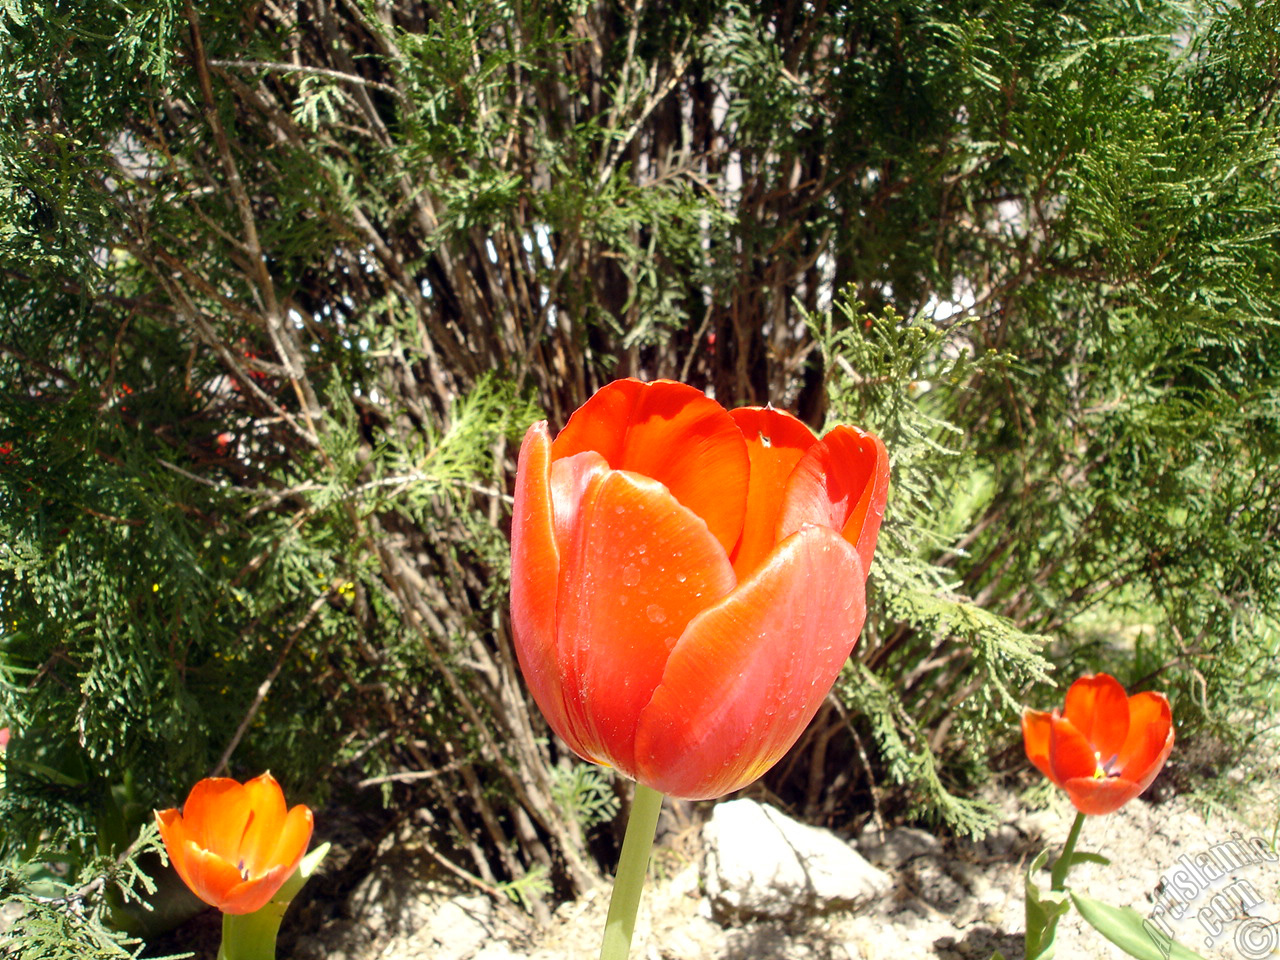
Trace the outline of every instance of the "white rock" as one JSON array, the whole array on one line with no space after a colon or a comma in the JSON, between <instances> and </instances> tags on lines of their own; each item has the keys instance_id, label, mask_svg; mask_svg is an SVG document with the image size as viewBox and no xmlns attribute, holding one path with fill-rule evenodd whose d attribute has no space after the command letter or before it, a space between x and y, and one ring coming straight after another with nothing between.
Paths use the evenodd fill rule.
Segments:
<instances>
[{"instance_id":1,"label":"white rock","mask_svg":"<svg viewBox=\"0 0 1280 960\"><path fill-rule=\"evenodd\" d=\"M751 917L782 918L819 913L842 907L855 906L890 891L893 881L831 832L798 823L771 807L746 799L718 804L703 831L705 850L703 884L717 919L742 919Z\"/></svg>"}]
</instances>

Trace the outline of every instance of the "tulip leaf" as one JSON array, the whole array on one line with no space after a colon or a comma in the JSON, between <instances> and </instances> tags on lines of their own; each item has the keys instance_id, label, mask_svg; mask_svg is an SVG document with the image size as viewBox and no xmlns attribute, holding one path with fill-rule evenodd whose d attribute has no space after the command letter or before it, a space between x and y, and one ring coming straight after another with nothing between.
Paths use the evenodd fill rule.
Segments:
<instances>
[{"instance_id":1,"label":"tulip leaf","mask_svg":"<svg viewBox=\"0 0 1280 960\"><path fill-rule=\"evenodd\" d=\"M1140 960L1203 960L1200 955L1182 946L1159 930L1150 920L1131 908L1117 908L1080 894L1072 892L1070 896L1081 916L1096 930L1126 953Z\"/></svg>"},{"instance_id":2,"label":"tulip leaf","mask_svg":"<svg viewBox=\"0 0 1280 960\"><path fill-rule=\"evenodd\" d=\"M84 781L76 779L45 764L16 757L7 757L5 763L12 766L24 768L35 774L42 776L57 785L74 788L78 788L84 786Z\"/></svg>"},{"instance_id":3,"label":"tulip leaf","mask_svg":"<svg viewBox=\"0 0 1280 960\"><path fill-rule=\"evenodd\" d=\"M1044 867L1049 852L1047 848L1036 856L1028 867L1025 878L1025 960L1050 960L1055 954L1056 929L1058 922L1070 909L1066 893L1058 891L1048 891L1043 893L1033 879L1034 875Z\"/></svg>"},{"instance_id":4,"label":"tulip leaf","mask_svg":"<svg viewBox=\"0 0 1280 960\"><path fill-rule=\"evenodd\" d=\"M299 864L298 871L304 879L308 879L313 875L328 852L331 846L330 842L325 842L305 856Z\"/></svg>"},{"instance_id":5,"label":"tulip leaf","mask_svg":"<svg viewBox=\"0 0 1280 960\"><path fill-rule=\"evenodd\" d=\"M1110 859L1100 854L1087 852L1077 852L1069 855L1069 862L1072 867L1081 863L1092 863L1107 866L1111 863Z\"/></svg>"},{"instance_id":6,"label":"tulip leaf","mask_svg":"<svg viewBox=\"0 0 1280 960\"><path fill-rule=\"evenodd\" d=\"M306 882L315 872L329 850L330 842L325 842L309 853L302 859L294 872L272 899L274 903L288 905Z\"/></svg>"}]
</instances>

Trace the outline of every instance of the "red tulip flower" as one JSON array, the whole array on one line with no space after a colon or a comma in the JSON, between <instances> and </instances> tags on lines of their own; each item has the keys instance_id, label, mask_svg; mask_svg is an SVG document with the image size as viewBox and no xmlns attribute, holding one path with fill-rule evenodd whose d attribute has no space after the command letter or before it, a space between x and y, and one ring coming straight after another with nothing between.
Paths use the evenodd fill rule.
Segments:
<instances>
[{"instance_id":1,"label":"red tulip flower","mask_svg":"<svg viewBox=\"0 0 1280 960\"><path fill-rule=\"evenodd\" d=\"M311 809L300 804L287 811L282 789L268 772L243 784L230 778L206 778L194 785L182 810L172 809L156 812L157 823L170 859L181 878L200 899L227 914L253 914L267 904L298 867L314 831Z\"/></svg>"},{"instance_id":2,"label":"red tulip flower","mask_svg":"<svg viewBox=\"0 0 1280 960\"><path fill-rule=\"evenodd\" d=\"M1107 674L1080 677L1068 690L1063 713L1024 710L1022 725L1027 758L1053 783L1065 790L1078 812L1095 815L1113 812L1146 790L1164 766L1175 741L1170 707L1164 695L1149 691L1128 696L1119 682Z\"/></svg>"},{"instance_id":3,"label":"red tulip flower","mask_svg":"<svg viewBox=\"0 0 1280 960\"><path fill-rule=\"evenodd\" d=\"M530 426L520 451L512 528L512 614L515 645L524 676L549 725L584 759L607 765L664 794L693 799L716 798L753 782L783 756L817 711L857 639L865 617L864 587L885 505L889 475L887 451L877 437L840 425L820 440L796 418L771 408L725 409L693 388L676 382L620 380L596 392L552 442L545 421Z\"/></svg>"}]
</instances>

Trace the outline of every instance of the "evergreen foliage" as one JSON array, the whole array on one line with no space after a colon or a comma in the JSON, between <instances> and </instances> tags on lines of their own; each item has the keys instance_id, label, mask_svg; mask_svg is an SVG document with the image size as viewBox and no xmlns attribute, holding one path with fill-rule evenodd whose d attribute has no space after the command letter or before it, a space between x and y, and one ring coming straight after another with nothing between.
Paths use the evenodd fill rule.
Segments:
<instances>
[{"instance_id":1,"label":"evergreen foliage","mask_svg":"<svg viewBox=\"0 0 1280 960\"><path fill-rule=\"evenodd\" d=\"M61 851L45 850L36 851L37 858L27 862L10 861L0 865L0 891L6 903L19 908L6 935L4 956L22 960L110 960L139 957L145 947L141 938L123 932L122 914L132 905L134 910L150 910L145 901L157 891L157 885L139 863L141 857L164 853L157 829L148 825L118 858L105 856L84 864L80 870L64 877L54 877L43 860L56 859L63 863ZM189 953L155 960L182 960Z\"/></svg>"},{"instance_id":2,"label":"evergreen foliage","mask_svg":"<svg viewBox=\"0 0 1280 960\"><path fill-rule=\"evenodd\" d=\"M0 0L0 704L0 724L13 727L0 796L0 849L12 866L53 851L75 873L126 849L153 807L174 804L200 775L273 771L291 796L318 800L337 785L428 810L448 869L487 892L508 890L537 912L593 877L581 834L615 810L601 779L566 755L525 699L506 631L506 527L516 444L529 422L545 414L556 429L599 385L618 376L683 378L729 405L774 402L813 424L847 421L881 433L894 460L891 502L871 580L872 614L845 679L766 788L809 818L844 827L866 815L869 797L977 833L987 822L970 789L1011 737L1018 705L1053 701L1043 684L1105 666L1129 686L1169 690L1181 732L1245 746L1251 716L1274 711L1280 558L1277 440L1280 6L1274 3L1104 0L850 3L328 2ZM123 941L42 908L29 922L107 951Z\"/></svg>"}]
</instances>

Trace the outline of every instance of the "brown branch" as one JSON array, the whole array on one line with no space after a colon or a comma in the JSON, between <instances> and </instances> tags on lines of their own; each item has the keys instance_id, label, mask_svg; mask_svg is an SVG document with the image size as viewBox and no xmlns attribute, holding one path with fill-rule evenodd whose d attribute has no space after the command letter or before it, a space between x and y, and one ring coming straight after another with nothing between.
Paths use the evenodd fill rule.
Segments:
<instances>
[{"instance_id":1,"label":"brown branch","mask_svg":"<svg viewBox=\"0 0 1280 960\"><path fill-rule=\"evenodd\" d=\"M274 665L257 689L255 696L243 718L210 775L214 777L222 776L225 772L231 756L250 726L276 679L279 675L294 644L323 607L336 592L340 584L335 582L326 592L316 597L304 615L294 626L280 652Z\"/></svg>"},{"instance_id":2,"label":"brown branch","mask_svg":"<svg viewBox=\"0 0 1280 960\"><path fill-rule=\"evenodd\" d=\"M251 70L258 70L281 73L300 73L306 75L318 75L377 89L391 94L402 100L408 99L404 93L394 86L329 68L315 66L251 60L233 60L214 59L207 61L211 67Z\"/></svg>"}]
</instances>

